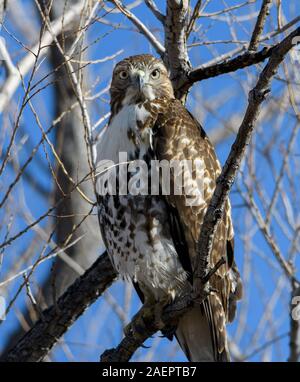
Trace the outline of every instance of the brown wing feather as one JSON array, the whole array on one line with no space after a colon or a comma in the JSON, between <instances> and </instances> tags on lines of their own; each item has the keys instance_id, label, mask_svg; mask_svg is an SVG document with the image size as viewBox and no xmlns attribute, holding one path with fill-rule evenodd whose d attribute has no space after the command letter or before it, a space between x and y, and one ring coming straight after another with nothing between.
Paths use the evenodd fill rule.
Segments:
<instances>
[{"instance_id":1,"label":"brown wing feather","mask_svg":"<svg viewBox=\"0 0 300 382\"><path fill-rule=\"evenodd\" d=\"M195 263L196 251L196 245L206 210L215 188L217 178L222 170L215 153L214 149L200 125L178 100L173 100L164 104L159 113L156 122L156 132L154 138L154 149L158 160L202 160L204 165L203 194L203 202L199 205L189 206L187 197L183 191L183 195L171 195L167 197L168 201L178 212L187 244L192 267ZM228 251L227 245L233 238L233 233L229 200L225 207L223 217L217 228L210 259L211 266L217 263L221 256L227 255L227 264L221 266L211 280L212 287L217 291L208 300L206 309L208 320L213 327L210 329L214 332L215 344L219 354L223 351L226 343L225 323L228 311L228 304L232 287L228 271L233 262L233 247ZM190 177L189 182L196 182L194 170Z\"/></svg>"}]
</instances>

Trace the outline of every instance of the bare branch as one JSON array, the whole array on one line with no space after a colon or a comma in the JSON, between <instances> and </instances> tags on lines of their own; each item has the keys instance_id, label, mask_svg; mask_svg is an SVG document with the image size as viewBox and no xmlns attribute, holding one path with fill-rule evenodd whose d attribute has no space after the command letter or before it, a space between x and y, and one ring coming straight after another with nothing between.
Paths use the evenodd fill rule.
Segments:
<instances>
[{"instance_id":1,"label":"bare branch","mask_svg":"<svg viewBox=\"0 0 300 382\"><path fill-rule=\"evenodd\" d=\"M139 19L127 8L118 0L108 0L111 2L134 24L137 27L138 31L144 35L152 45L160 56L163 56L165 50L164 46L160 43L150 30L146 27L144 23Z\"/></svg>"},{"instance_id":2,"label":"bare branch","mask_svg":"<svg viewBox=\"0 0 300 382\"><path fill-rule=\"evenodd\" d=\"M157 7L154 1L152 0L145 0L145 2L147 6L152 12L156 17L158 20L164 24L165 20L165 15L162 14Z\"/></svg>"},{"instance_id":3,"label":"bare branch","mask_svg":"<svg viewBox=\"0 0 300 382\"><path fill-rule=\"evenodd\" d=\"M257 64L261 62L270 57L279 44L272 47L268 47L264 48L258 52L253 53L249 52L244 53L240 55L229 60L206 67L203 66L198 68L193 69L187 73L186 77L182 79L181 83L179 83L178 92L182 93L187 91L194 83L200 81L227 73L234 72L240 69Z\"/></svg>"},{"instance_id":4,"label":"bare branch","mask_svg":"<svg viewBox=\"0 0 300 382\"><path fill-rule=\"evenodd\" d=\"M179 86L177 85L183 77L186 77L186 73L190 71L191 67L188 55L186 40L187 18L188 4L188 0L167 0L167 10L165 24L165 39L166 53L164 59L167 66L170 70L170 77L175 89L176 97L180 98L186 94L178 92Z\"/></svg>"},{"instance_id":5,"label":"bare branch","mask_svg":"<svg viewBox=\"0 0 300 382\"><path fill-rule=\"evenodd\" d=\"M282 269L289 278L293 278L294 277L293 272L293 270L286 260L284 259L278 246L275 242L269 230L268 225L263 218L259 210L252 197L250 191L249 193L249 203L251 207L250 211L256 220L258 225L273 253L276 258Z\"/></svg>"},{"instance_id":6,"label":"bare branch","mask_svg":"<svg viewBox=\"0 0 300 382\"><path fill-rule=\"evenodd\" d=\"M261 34L262 34L266 19L269 13L271 4L272 4L272 0L263 0L262 6L255 25L249 46L249 51L256 51L258 47Z\"/></svg>"},{"instance_id":7,"label":"bare branch","mask_svg":"<svg viewBox=\"0 0 300 382\"><path fill-rule=\"evenodd\" d=\"M135 315L130 324L134 329L128 332L116 348L107 350L101 355L100 360L102 362L128 362L139 347L141 347L146 340L153 335L160 329L155 318L155 306L152 310L146 309L143 306L137 314ZM195 302L195 301L190 294L179 300L175 300L175 302L167 307L162 314L162 321L166 323L177 322L179 318L191 308ZM202 303L209 293L208 289L203 289L202 295L197 297L197 304Z\"/></svg>"},{"instance_id":8,"label":"bare branch","mask_svg":"<svg viewBox=\"0 0 300 382\"><path fill-rule=\"evenodd\" d=\"M187 33L187 38L188 38L193 29L194 25L196 21L199 16L201 4L202 4L202 0L198 0L195 6L191 17L188 25L186 35Z\"/></svg>"},{"instance_id":9,"label":"bare branch","mask_svg":"<svg viewBox=\"0 0 300 382\"><path fill-rule=\"evenodd\" d=\"M58 340L87 308L109 287L116 277L116 274L106 253L97 259L95 263L81 277L76 280L58 300L56 304L47 309L42 312L43 319L38 321L21 339L1 360L3 362L34 362L41 361L48 353Z\"/></svg>"}]
</instances>

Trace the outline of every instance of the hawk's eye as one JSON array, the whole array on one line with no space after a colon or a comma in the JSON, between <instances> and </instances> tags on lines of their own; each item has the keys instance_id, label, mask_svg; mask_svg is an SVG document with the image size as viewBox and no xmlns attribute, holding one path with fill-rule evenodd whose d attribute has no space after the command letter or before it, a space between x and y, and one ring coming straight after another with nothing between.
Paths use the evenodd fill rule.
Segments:
<instances>
[{"instance_id":1,"label":"hawk's eye","mask_svg":"<svg viewBox=\"0 0 300 382\"><path fill-rule=\"evenodd\" d=\"M119 78L123 80L127 79L128 77L128 72L124 70L119 73Z\"/></svg>"},{"instance_id":2,"label":"hawk's eye","mask_svg":"<svg viewBox=\"0 0 300 382\"><path fill-rule=\"evenodd\" d=\"M153 79L158 79L160 77L160 73L159 69L156 69L152 71L151 76Z\"/></svg>"}]
</instances>

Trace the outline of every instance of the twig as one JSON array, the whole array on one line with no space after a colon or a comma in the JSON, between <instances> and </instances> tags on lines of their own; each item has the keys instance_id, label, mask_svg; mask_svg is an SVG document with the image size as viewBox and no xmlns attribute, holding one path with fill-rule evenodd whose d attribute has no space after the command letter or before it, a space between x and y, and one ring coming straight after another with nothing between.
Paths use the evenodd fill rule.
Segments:
<instances>
[{"instance_id":1,"label":"twig","mask_svg":"<svg viewBox=\"0 0 300 382\"><path fill-rule=\"evenodd\" d=\"M241 191L241 195L251 208L250 207L250 211L256 220L257 224L264 236L273 253L282 269L286 275L289 279L294 277L293 270L285 259L284 259L278 246L275 242L274 239L269 231L268 225L265 222L257 206L252 197L250 192L248 192L248 199Z\"/></svg>"},{"instance_id":2,"label":"twig","mask_svg":"<svg viewBox=\"0 0 300 382\"><path fill-rule=\"evenodd\" d=\"M76 273L82 275L84 272L83 268L78 264L71 258L68 255L64 254L64 251L69 248L70 248L83 238L83 236L80 236L66 246L37 260L34 264L29 266L13 275L1 282L0 283L0 287L2 287L19 277L22 276L26 275L26 273L34 268L35 268L46 261L47 261L55 257L63 254L64 255L64 259Z\"/></svg>"},{"instance_id":3,"label":"twig","mask_svg":"<svg viewBox=\"0 0 300 382\"><path fill-rule=\"evenodd\" d=\"M30 282L29 278L25 272L23 275L23 276L25 283L27 296L28 296L37 315L42 320L43 320L43 316L42 311L40 307L37 303L30 286Z\"/></svg>"},{"instance_id":4,"label":"twig","mask_svg":"<svg viewBox=\"0 0 300 382\"><path fill-rule=\"evenodd\" d=\"M161 23L164 24L165 20L165 15L162 14L157 7L154 1L152 0L145 0L145 3L147 6L152 12Z\"/></svg>"},{"instance_id":5,"label":"twig","mask_svg":"<svg viewBox=\"0 0 300 382\"><path fill-rule=\"evenodd\" d=\"M191 17L189 23L187 27L187 33L186 31L187 38L188 38L193 29L195 23L198 17L199 17L201 4L202 4L202 0L198 0L195 6Z\"/></svg>"},{"instance_id":6,"label":"twig","mask_svg":"<svg viewBox=\"0 0 300 382\"><path fill-rule=\"evenodd\" d=\"M273 338L262 345L255 349L250 353L246 355L239 358L238 361L240 362L244 362L250 359L254 356L258 354L260 352L276 342L281 340L285 338L290 334L288 333L284 333L280 335Z\"/></svg>"},{"instance_id":7,"label":"twig","mask_svg":"<svg viewBox=\"0 0 300 382\"><path fill-rule=\"evenodd\" d=\"M146 27L144 23L139 19L127 8L118 0L108 0L111 2L133 23L136 26L140 33L141 33L145 36L155 49L160 56L163 56L165 50L164 46L160 43L150 30Z\"/></svg>"},{"instance_id":8,"label":"twig","mask_svg":"<svg viewBox=\"0 0 300 382\"><path fill-rule=\"evenodd\" d=\"M0 98L0 113L4 111L7 105L21 82L22 78L24 78L32 66L33 66L36 59L36 55L39 51L40 56L45 55L49 47L53 40L53 37L59 35L61 32L63 27L65 28L74 21L75 18L79 16L81 11L84 6L84 1L79 1L81 2L75 4L67 13L55 20L51 24L51 29L52 33L46 31L42 39L42 40L35 45L17 65L16 65L20 73L20 76L14 73L9 75L1 89ZM39 50L41 45L43 49Z\"/></svg>"}]
</instances>

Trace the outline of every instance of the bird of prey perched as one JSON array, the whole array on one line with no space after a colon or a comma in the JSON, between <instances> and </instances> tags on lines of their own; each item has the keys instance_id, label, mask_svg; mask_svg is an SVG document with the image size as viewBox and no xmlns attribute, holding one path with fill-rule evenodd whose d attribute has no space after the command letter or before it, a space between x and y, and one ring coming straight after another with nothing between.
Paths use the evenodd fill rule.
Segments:
<instances>
[{"instance_id":1,"label":"bird of prey perched","mask_svg":"<svg viewBox=\"0 0 300 382\"><path fill-rule=\"evenodd\" d=\"M150 55L145 54L128 57L117 64L114 68L110 91L111 101L111 117L97 147L97 164L110 163L107 172L113 169L118 181L121 177L121 167L120 152L127 155L126 171L127 181L134 188L132 192L124 192L121 182L117 184L115 194L108 192L108 181L113 183L111 175L103 182L106 173L102 171L97 180L99 220L103 238L110 258L115 268L123 278L132 280L144 304L157 304L163 306L171 302L174 298L192 291L192 281L197 253L196 246L205 213L215 188L217 178L221 169L213 147L201 126L179 100L175 99L173 89L167 70L162 61ZM226 322L232 321L235 315L236 301L241 298L242 286L237 268L233 256L233 233L230 204L228 200L221 220L217 227L209 262L212 267L223 257L227 260L210 279L212 291L207 299L200 305L196 306L181 317L173 333L187 357L191 361L228 361L229 357L226 335ZM170 170L170 193L162 193L163 179L159 175L159 192L153 192L149 185L142 186L140 181L133 182L137 172L129 172L127 165L134 161L143 161L152 169L161 161L176 163L187 161L201 164L201 179L197 179L195 168L184 172L183 177L185 182L181 192L175 192L175 184L182 173ZM190 191L199 188L199 183L203 187L193 198ZM133 192L141 188L143 192ZM167 336L172 337L169 331Z\"/></svg>"}]
</instances>

